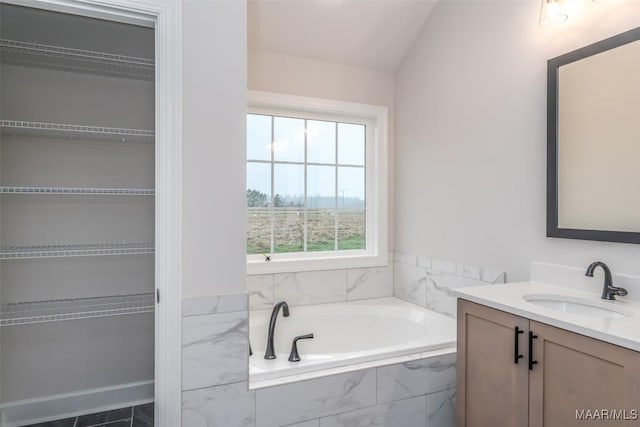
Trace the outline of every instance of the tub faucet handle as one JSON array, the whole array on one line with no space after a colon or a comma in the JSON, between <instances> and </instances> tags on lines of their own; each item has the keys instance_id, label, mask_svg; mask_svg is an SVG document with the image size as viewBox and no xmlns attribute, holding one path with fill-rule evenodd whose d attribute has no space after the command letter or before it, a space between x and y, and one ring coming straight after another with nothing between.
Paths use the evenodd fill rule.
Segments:
<instances>
[{"instance_id":1,"label":"tub faucet handle","mask_svg":"<svg viewBox=\"0 0 640 427\"><path fill-rule=\"evenodd\" d=\"M297 341L303 339L313 339L315 335L311 334L306 334L308 335L303 335L295 337L293 340L290 354L288 360L291 362L298 362L301 360L298 352L297 345Z\"/></svg>"}]
</instances>

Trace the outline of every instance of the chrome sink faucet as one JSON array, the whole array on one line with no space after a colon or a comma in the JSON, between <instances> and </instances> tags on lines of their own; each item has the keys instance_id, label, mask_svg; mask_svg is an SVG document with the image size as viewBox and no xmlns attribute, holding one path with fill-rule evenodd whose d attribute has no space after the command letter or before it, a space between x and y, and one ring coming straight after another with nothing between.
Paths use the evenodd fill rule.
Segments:
<instances>
[{"instance_id":1,"label":"chrome sink faucet","mask_svg":"<svg viewBox=\"0 0 640 427\"><path fill-rule=\"evenodd\" d=\"M585 275L589 277L593 277L594 271L596 267L601 267L604 272L604 284L602 293L601 298L607 300L615 300L615 295L622 296L626 296L628 293L626 289L619 287L613 286L612 276L611 272L609 268L604 262L596 261L589 265L585 274Z\"/></svg>"},{"instance_id":2,"label":"chrome sink faucet","mask_svg":"<svg viewBox=\"0 0 640 427\"><path fill-rule=\"evenodd\" d=\"M283 301L276 304L273 309L270 320L268 332L267 343L267 347L265 351L264 359L275 359L276 355L274 349L274 336L277 318L281 307L282 309L283 317L289 317L289 311L288 304L284 301Z\"/></svg>"}]
</instances>

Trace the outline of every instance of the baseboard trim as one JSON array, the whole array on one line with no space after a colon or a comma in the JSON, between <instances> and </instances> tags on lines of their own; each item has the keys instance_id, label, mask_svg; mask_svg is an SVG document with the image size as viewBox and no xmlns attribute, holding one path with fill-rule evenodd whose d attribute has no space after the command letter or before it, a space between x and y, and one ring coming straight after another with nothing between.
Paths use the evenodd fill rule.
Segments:
<instances>
[{"instance_id":1,"label":"baseboard trim","mask_svg":"<svg viewBox=\"0 0 640 427\"><path fill-rule=\"evenodd\" d=\"M4 427L15 427L56 420L143 404L154 402L154 381L142 381L74 392L17 401L7 402L0 404L0 424Z\"/></svg>"}]
</instances>

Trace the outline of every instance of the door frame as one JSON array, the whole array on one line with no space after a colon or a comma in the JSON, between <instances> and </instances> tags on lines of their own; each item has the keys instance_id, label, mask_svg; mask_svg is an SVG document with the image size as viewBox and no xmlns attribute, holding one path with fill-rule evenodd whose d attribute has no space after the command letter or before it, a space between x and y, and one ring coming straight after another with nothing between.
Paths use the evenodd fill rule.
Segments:
<instances>
[{"instance_id":1,"label":"door frame","mask_svg":"<svg viewBox=\"0 0 640 427\"><path fill-rule=\"evenodd\" d=\"M2 0L0 2L49 10L150 27L155 29L155 185L155 289L159 296L155 310L155 383L154 390L156 427L176 427L181 425L181 337L182 259L181 255L182 227L182 29L181 2L174 0Z\"/></svg>"}]
</instances>

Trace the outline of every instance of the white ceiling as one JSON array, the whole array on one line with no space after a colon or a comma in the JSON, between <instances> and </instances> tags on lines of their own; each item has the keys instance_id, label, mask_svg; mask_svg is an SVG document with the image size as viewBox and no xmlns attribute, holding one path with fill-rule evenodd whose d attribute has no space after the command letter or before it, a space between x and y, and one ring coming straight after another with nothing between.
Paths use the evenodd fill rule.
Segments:
<instances>
[{"instance_id":1,"label":"white ceiling","mask_svg":"<svg viewBox=\"0 0 640 427\"><path fill-rule=\"evenodd\" d=\"M400 63L417 36L437 0L248 0L248 44L250 49L262 50L312 58L327 61L381 70L393 71Z\"/></svg>"}]
</instances>

